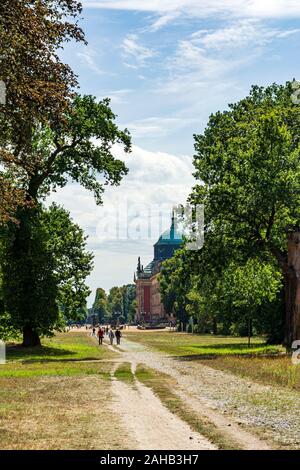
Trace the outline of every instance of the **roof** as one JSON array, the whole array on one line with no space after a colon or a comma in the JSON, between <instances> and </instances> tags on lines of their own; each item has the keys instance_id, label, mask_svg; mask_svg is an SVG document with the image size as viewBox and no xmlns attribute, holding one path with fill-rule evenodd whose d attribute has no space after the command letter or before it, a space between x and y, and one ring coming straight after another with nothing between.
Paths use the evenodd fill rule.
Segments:
<instances>
[{"instance_id":1,"label":"roof","mask_svg":"<svg viewBox=\"0 0 300 470\"><path fill-rule=\"evenodd\" d=\"M151 274L155 263L154 262L153 260L152 262L151 262L145 267L143 272L146 274Z\"/></svg>"},{"instance_id":2,"label":"roof","mask_svg":"<svg viewBox=\"0 0 300 470\"><path fill-rule=\"evenodd\" d=\"M179 245L183 242L182 237L180 233L176 230L175 231L175 226L174 215L172 218L172 223L170 228L163 232L163 233L155 244L154 246L161 245Z\"/></svg>"}]
</instances>

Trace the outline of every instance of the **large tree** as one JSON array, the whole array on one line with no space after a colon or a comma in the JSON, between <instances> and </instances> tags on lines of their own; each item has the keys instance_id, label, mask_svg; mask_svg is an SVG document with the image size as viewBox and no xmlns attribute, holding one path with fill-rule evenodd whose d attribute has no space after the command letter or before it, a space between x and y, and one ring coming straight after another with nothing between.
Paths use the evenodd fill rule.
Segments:
<instances>
[{"instance_id":1,"label":"large tree","mask_svg":"<svg viewBox=\"0 0 300 470\"><path fill-rule=\"evenodd\" d=\"M8 247L11 258L11 268L23 265L24 278L16 277L15 289L24 293L19 300L18 313L6 296L6 305L24 326L24 345L39 344L40 313L49 318L54 318L55 294L51 256L44 241L43 228L41 224L38 203L57 187L62 187L71 179L94 193L97 203L101 204L101 196L106 184L118 185L128 170L122 161L114 158L112 147L116 142L122 145L126 152L130 151L130 138L128 132L119 130L115 123L115 116L109 107L109 99L98 102L91 96L81 97L73 93L78 81L69 66L62 63L58 52L65 42L71 40L84 41L84 36L77 23L81 10L81 4L74 0L31 1L27 0L2 1L0 8L0 32L1 78L6 83L7 93L6 105L0 108L0 162L4 167L0 176L1 182L9 181L16 191L22 191L23 198L14 214L19 223L10 229L11 243ZM31 287L36 285L43 295L32 297ZM4 277L4 290L10 284L12 280L8 275ZM40 257L40 264L32 257ZM45 266L43 277L43 262ZM28 315L29 303L31 309Z\"/></svg>"},{"instance_id":2,"label":"large tree","mask_svg":"<svg viewBox=\"0 0 300 470\"><path fill-rule=\"evenodd\" d=\"M39 200L58 187L66 185L69 179L79 183L87 189L93 191L98 205L102 202L101 197L106 184L118 185L127 169L123 161L116 159L112 152L112 145L116 143L122 143L126 152L130 151L130 138L127 131L120 131L114 122L115 116L109 106L109 100L98 102L91 96L81 97L77 95L74 99L71 109L67 109L65 116L53 129L46 124L39 123L34 130L26 151L24 149L22 158L26 161L27 159L34 163L26 178L21 177L26 198L33 206L25 206L18 209L17 216L19 223L11 228L11 234L12 244L9 256L12 266L24 261L24 267L32 254L34 240L28 231L31 223L34 227L39 217L37 205ZM23 289L23 295L20 301L24 306L19 305L19 314L26 320L24 324L24 344L33 345L39 342L37 332L40 328L40 323L34 324L35 312L43 309L44 315L50 318L54 315L49 299L41 306L36 302L30 302L31 310L30 320L27 314L28 300L22 277L16 277L15 282L19 279L20 285L16 289ZM32 286L38 275L36 269L32 264L28 263L25 278L32 279ZM7 308L12 308L11 302L7 296ZM5 277L4 282L11 282L10 275ZM30 295L30 284L26 283ZM48 316L46 308L50 309ZM49 294L51 283L49 280ZM15 255L15 264L12 260ZM41 295L38 299L44 300ZM13 314L17 315L14 308Z\"/></svg>"},{"instance_id":3,"label":"large tree","mask_svg":"<svg viewBox=\"0 0 300 470\"><path fill-rule=\"evenodd\" d=\"M0 222L14 219L13 214L17 205L27 204L28 200L22 192L23 187L20 183L20 176L27 182L29 174L35 170L37 162L30 160L29 155L33 132L37 122L52 123L59 122L70 104L70 99L77 84L76 76L69 67L61 61L57 51L62 47L64 42L71 40L84 41L84 34L77 24L81 13L81 3L75 0L2 0L0 6L0 55L1 59L0 80L5 84L6 90L5 104L0 104ZM16 173L19 178L19 185L15 184L14 177Z\"/></svg>"},{"instance_id":4,"label":"large tree","mask_svg":"<svg viewBox=\"0 0 300 470\"><path fill-rule=\"evenodd\" d=\"M293 104L291 99L292 89L289 82L286 86L273 85L267 88L253 87L249 96L237 103L229 106L229 110L212 115L203 134L195 136L195 175L200 184L194 188L191 198L191 202L204 204L206 217L206 235L212 234L222 238L222 245L229 247L232 252L237 252L239 257L244 260L250 257L258 257L262 260L275 260L281 270L286 291L290 288L290 279L296 274L291 271L287 261L287 250L286 231L288 227L299 225L300 219L300 148L299 144L300 106ZM290 319L291 313L287 307L286 316L286 344L290 345L293 340L293 336Z\"/></svg>"},{"instance_id":5,"label":"large tree","mask_svg":"<svg viewBox=\"0 0 300 470\"><path fill-rule=\"evenodd\" d=\"M40 344L39 336L50 334L55 330L63 327L68 320L77 321L82 319L86 305L86 301L90 291L85 282L93 267L92 261L93 257L86 249L86 239L81 228L70 219L69 213L61 207L54 205L47 209L39 205L31 214L32 218L26 217L26 225L22 230L22 242L16 246L11 231L15 231L15 224L2 229L1 260L2 272L0 278L1 298L0 305L0 325L5 333L11 330L24 333L24 345Z\"/></svg>"}]
</instances>

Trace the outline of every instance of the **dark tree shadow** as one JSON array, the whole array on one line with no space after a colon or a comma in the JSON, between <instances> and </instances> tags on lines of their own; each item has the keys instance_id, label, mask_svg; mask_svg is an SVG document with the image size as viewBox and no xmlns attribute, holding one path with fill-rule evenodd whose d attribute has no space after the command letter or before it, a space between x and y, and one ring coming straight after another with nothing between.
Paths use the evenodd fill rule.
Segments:
<instances>
[{"instance_id":1,"label":"dark tree shadow","mask_svg":"<svg viewBox=\"0 0 300 470\"><path fill-rule=\"evenodd\" d=\"M259 344L255 343L249 346L244 343L227 344L221 343L223 344L199 345L193 345L193 349L195 350L195 354L185 354L174 356L172 355L173 359L184 361L203 360L210 360L214 359L218 357L242 357L246 358L257 357L274 357L280 355L280 353L276 351L263 352L251 351L258 347L263 347L265 344ZM209 350L214 349L220 351L220 353L208 352L206 354L205 350L209 351ZM197 355L197 348L205 351ZM228 349L228 353L221 352Z\"/></svg>"},{"instance_id":2,"label":"dark tree shadow","mask_svg":"<svg viewBox=\"0 0 300 470\"><path fill-rule=\"evenodd\" d=\"M44 355L47 361L52 358L48 356L58 357L62 357L67 356L74 355L74 351L70 351L65 349L56 348L45 346L39 346L32 348L24 347L21 345L10 345L8 344L6 349L7 359L11 360L16 359L24 359L28 358L28 360L33 361L40 361L42 358Z\"/></svg>"}]
</instances>

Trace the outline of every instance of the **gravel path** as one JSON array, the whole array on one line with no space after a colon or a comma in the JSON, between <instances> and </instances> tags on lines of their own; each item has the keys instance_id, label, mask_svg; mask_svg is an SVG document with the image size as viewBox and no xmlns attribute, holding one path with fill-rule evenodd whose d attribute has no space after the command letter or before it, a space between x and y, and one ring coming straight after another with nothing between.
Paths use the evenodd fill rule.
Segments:
<instances>
[{"instance_id":1,"label":"gravel path","mask_svg":"<svg viewBox=\"0 0 300 470\"><path fill-rule=\"evenodd\" d=\"M131 362L134 368L137 363L142 363L161 372L166 373L176 379L178 386L175 391L199 414L207 417L224 432L239 442L240 446L245 449L268 449L273 447L266 440L275 442L275 446L284 446L296 448L300 448L300 411L298 402L299 393L275 386L266 386L246 380L230 373L219 371L198 362L179 360L149 349L140 344L123 340L119 350L121 361Z\"/></svg>"}]
</instances>

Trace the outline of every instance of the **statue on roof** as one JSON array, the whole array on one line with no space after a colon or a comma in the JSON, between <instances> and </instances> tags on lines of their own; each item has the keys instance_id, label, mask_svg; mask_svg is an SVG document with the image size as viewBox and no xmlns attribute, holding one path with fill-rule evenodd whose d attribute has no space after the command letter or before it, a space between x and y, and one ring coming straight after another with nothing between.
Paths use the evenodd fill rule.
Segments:
<instances>
[{"instance_id":1,"label":"statue on roof","mask_svg":"<svg viewBox=\"0 0 300 470\"><path fill-rule=\"evenodd\" d=\"M139 256L138 259L137 272L138 274L142 272L141 261Z\"/></svg>"}]
</instances>

